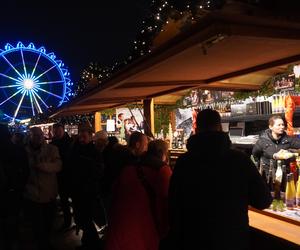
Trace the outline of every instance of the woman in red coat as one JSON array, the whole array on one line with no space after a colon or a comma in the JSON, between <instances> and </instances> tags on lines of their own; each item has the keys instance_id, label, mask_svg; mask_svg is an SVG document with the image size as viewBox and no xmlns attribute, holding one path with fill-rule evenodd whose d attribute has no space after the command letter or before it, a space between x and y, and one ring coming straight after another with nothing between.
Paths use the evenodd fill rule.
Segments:
<instances>
[{"instance_id":1,"label":"woman in red coat","mask_svg":"<svg viewBox=\"0 0 300 250\"><path fill-rule=\"evenodd\" d=\"M171 174L171 169L167 164L168 148L168 144L161 140L154 140L149 143L148 151L139 164L128 166L123 169L119 177L114 184L111 209L108 217L110 217L106 239L105 250L157 250L159 246L159 241L166 236L168 229L167 202L169 182Z\"/></svg>"}]
</instances>

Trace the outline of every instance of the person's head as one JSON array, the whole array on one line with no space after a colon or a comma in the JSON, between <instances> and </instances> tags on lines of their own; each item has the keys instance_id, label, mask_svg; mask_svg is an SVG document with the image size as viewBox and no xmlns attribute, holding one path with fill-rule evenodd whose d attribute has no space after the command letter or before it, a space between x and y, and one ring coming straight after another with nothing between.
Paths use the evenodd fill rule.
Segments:
<instances>
[{"instance_id":1,"label":"person's head","mask_svg":"<svg viewBox=\"0 0 300 250\"><path fill-rule=\"evenodd\" d=\"M284 121L282 117L278 115L274 115L269 118L269 128L272 132L272 134L278 136L278 135L282 135L284 133L285 125Z\"/></svg>"},{"instance_id":2,"label":"person's head","mask_svg":"<svg viewBox=\"0 0 300 250\"><path fill-rule=\"evenodd\" d=\"M83 128L79 130L78 137L78 142L81 144L85 145L89 144L92 140L92 129L90 128Z\"/></svg>"},{"instance_id":3,"label":"person's head","mask_svg":"<svg viewBox=\"0 0 300 250\"><path fill-rule=\"evenodd\" d=\"M124 114L123 113L119 113L118 115L118 119L122 121L124 120Z\"/></svg>"},{"instance_id":4,"label":"person's head","mask_svg":"<svg viewBox=\"0 0 300 250\"><path fill-rule=\"evenodd\" d=\"M140 132L136 131L130 135L129 140L128 147L132 150L133 154L137 155L138 156L142 155L143 153L147 151L148 147L148 139L146 135Z\"/></svg>"},{"instance_id":5,"label":"person's head","mask_svg":"<svg viewBox=\"0 0 300 250\"><path fill-rule=\"evenodd\" d=\"M13 144L18 145L23 145L24 143L24 134L19 132L15 132L15 134L14 132L11 139Z\"/></svg>"},{"instance_id":6,"label":"person's head","mask_svg":"<svg viewBox=\"0 0 300 250\"><path fill-rule=\"evenodd\" d=\"M45 143L44 133L43 132L41 128L39 127L33 127L30 129L29 140L30 144L34 147L39 147L43 144Z\"/></svg>"},{"instance_id":7,"label":"person's head","mask_svg":"<svg viewBox=\"0 0 300 250\"><path fill-rule=\"evenodd\" d=\"M60 123L57 123L53 125L53 137L56 139L60 139L64 137L64 133L65 133L64 129L64 125Z\"/></svg>"},{"instance_id":8,"label":"person's head","mask_svg":"<svg viewBox=\"0 0 300 250\"><path fill-rule=\"evenodd\" d=\"M209 109L203 109L205 110L201 110L197 115L196 122L196 133L207 132L217 131L221 132L222 131L221 120L220 114L215 110Z\"/></svg>"},{"instance_id":9,"label":"person's head","mask_svg":"<svg viewBox=\"0 0 300 250\"><path fill-rule=\"evenodd\" d=\"M168 160L168 150L169 146L168 143L163 140L159 139L158 140L154 140L149 142L148 146L148 150L147 152L148 154L153 156L165 162Z\"/></svg>"},{"instance_id":10,"label":"person's head","mask_svg":"<svg viewBox=\"0 0 300 250\"><path fill-rule=\"evenodd\" d=\"M97 131L94 136L95 147L96 146L101 152L108 143L108 135L106 131L102 130L103 131Z\"/></svg>"},{"instance_id":11,"label":"person's head","mask_svg":"<svg viewBox=\"0 0 300 250\"><path fill-rule=\"evenodd\" d=\"M4 144L3 145L7 144L7 143L10 139L10 133L7 125L3 124L0 124L0 144Z\"/></svg>"}]
</instances>

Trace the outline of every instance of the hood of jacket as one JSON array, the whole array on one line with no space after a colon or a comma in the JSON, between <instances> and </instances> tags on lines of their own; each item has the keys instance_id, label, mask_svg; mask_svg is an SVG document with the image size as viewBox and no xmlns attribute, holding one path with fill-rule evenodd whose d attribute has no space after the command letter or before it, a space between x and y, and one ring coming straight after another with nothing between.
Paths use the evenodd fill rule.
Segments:
<instances>
[{"instance_id":1,"label":"hood of jacket","mask_svg":"<svg viewBox=\"0 0 300 250\"><path fill-rule=\"evenodd\" d=\"M189 152L197 152L201 151L203 153L212 154L216 153L221 154L229 150L231 146L231 142L227 133L223 132L204 132L206 133L201 133L191 136L188 140L187 144L187 148Z\"/></svg>"},{"instance_id":2,"label":"hood of jacket","mask_svg":"<svg viewBox=\"0 0 300 250\"><path fill-rule=\"evenodd\" d=\"M157 157L154 156L150 154L145 154L141 159L140 164L143 166L150 167L155 169L159 169L164 166L166 165L166 163L162 161L162 160Z\"/></svg>"}]
</instances>

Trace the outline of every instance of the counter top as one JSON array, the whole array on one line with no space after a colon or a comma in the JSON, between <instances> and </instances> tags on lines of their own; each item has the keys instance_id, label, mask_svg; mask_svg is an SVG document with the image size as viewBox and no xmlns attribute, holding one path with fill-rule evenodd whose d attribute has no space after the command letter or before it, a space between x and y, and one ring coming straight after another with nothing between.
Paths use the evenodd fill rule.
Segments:
<instances>
[{"instance_id":1,"label":"counter top","mask_svg":"<svg viewBox=\"0 0 300 250\"><path fill-rule=\"evenodd\" d=\"M293 243L299 245L300 245L300 224L294 223L290 222L292 221L287 221L268 215L262 211L258 211L255 209L251 208L248 210L249 220L249 224L250 226L265 232Z\"/></svg>"}]
</instances>

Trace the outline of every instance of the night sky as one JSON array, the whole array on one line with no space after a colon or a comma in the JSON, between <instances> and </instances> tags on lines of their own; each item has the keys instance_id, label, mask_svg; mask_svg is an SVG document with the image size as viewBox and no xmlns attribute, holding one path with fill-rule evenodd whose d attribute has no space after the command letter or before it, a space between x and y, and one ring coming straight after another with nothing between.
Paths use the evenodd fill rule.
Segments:
<instances>
[{"instance_id":1,"label":"night sky","mask_svg":"<svg viewBox=\"0 0 300 250\"><path fill-rule=\"evenodd\" d=\"M0 48L4 49L4 45L8 42L15 46L18 41L22 41L26 46L32 41L37 47L44 46L48 52L54 52L58 58L62 60L70 71L72 80L76 82L79 78L80 72L92 61L96 61L105 66L110 66L115 62L121 60L127 56L138 31L142 26L142 20L149 12L149 0L107 1L97 1L97 4L82 0L77 4L67 4L64 0L47 2L43 1L35 2L17 1L11 0L6 5L1 7L0 24Z\"/></svg>"}]
</instances>

